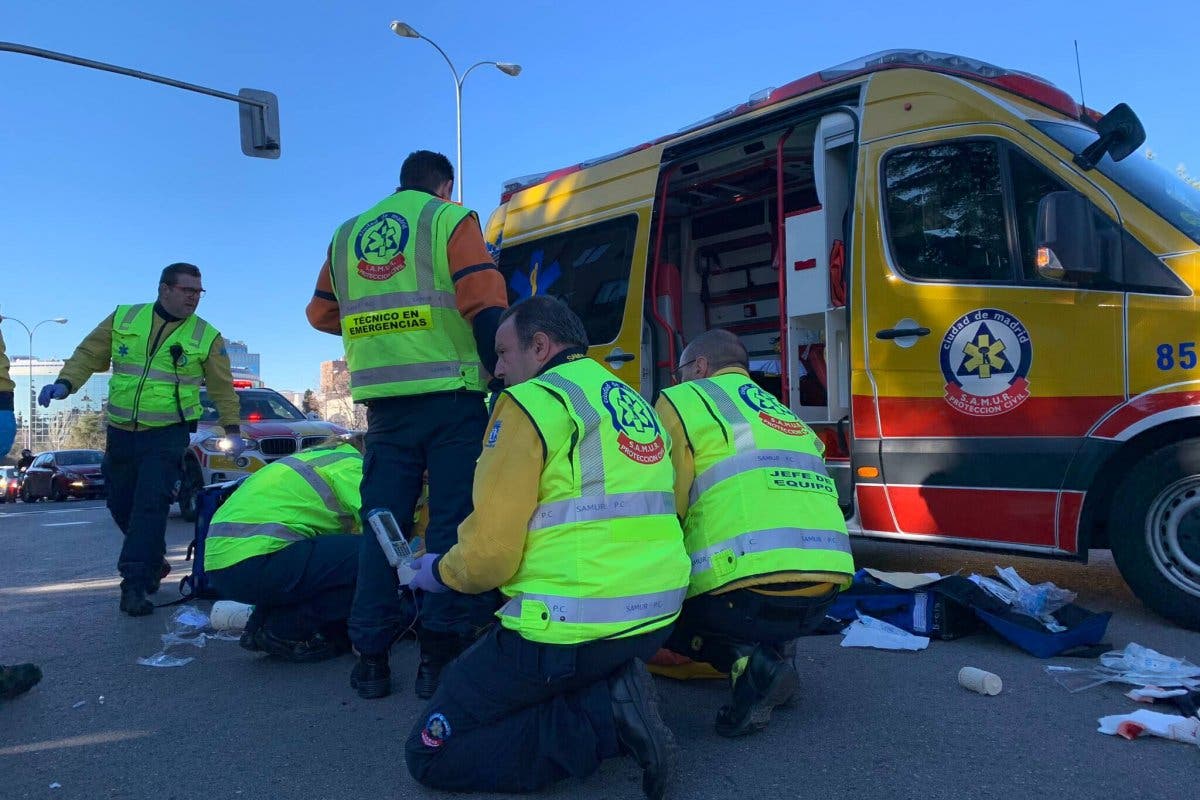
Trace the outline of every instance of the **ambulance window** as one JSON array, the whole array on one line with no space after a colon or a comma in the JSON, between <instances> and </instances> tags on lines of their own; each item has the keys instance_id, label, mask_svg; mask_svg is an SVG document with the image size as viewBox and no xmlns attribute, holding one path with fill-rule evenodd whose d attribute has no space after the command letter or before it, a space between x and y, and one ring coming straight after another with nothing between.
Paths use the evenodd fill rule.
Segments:
<instances>
[{"instance_id":1,"label":"ambulance window","mask_svg":"<svg viewBox=\"0 0 1200 800\"><path fill-rule=\"evenodd\" d=\"M592 346L614 341L620 333L628 290L637 218L635 214L515 245L504 244L500 252L499 267L508 287L510 304L535 294L547 294L563 300L581 317Z\"/></svg>"},{"instance_id":2,"label":"ambulance window","mask_svg":"<svg viewBox=\"0 0 1200 800\"><path fill-rule=\"evenodd\" d=\"M888 155L884 164L888 232L894 264L907 276L919 280L973 282L1011 281L1013 277L1010 251L1005 222L1002 183L997 144L989 141L968 140L899 151Z\"/></svg>"},{"instance_id":3,"label":"ambulance window","mask_svg":"<svg viewBox=\"0 0 1200 800\"><path fill-rule=\"evenodd\" d=\"M1036 228L1039 203L1044 196L1050 193L1070 189L1067 185L1031 160L1014 149L1011 153L1010 168L1022 274L1026 280L1043 282L1049 280L1038 274L1036 264ZM1070 281L1053 281L1059 283Z\"/></svg>"}]
</instances>

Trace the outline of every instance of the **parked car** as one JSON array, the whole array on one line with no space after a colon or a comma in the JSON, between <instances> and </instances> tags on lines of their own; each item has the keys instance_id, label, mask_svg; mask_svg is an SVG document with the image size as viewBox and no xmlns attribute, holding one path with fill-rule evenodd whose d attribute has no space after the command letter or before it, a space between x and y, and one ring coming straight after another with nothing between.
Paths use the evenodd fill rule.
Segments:
<instances>
[{"instance_id":1,"label":"parked car","mask_svg":"<svg viewBox=\"0 0 1200 800\"><path fill-rule=\"evenodd\" d=\"M21 483L21 474L16 466L5 466L0 468L0 503L17 501Z\"/></svg>"},{"instance_id":2,"label":"parked car","mask_svg":"<svg viewBox=\"0 0 1200 800\"><path fill-rule=\"evenodd\" d=\"M101 472L103 453L96 450L61 450L45 452L37 455L27 471L20 490L21 499L28 503L43 498L60 501L70 497L95 498L103 496L105 491L105 482Z\"/></svg>"}]
</instances>

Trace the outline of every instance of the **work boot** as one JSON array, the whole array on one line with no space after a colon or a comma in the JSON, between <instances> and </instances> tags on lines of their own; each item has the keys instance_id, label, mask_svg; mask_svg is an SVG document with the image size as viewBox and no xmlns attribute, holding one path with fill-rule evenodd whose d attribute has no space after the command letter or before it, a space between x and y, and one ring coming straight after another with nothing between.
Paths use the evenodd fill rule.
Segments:
<instances>
[{"instance_id":1,"label":"work boot","mask_svg":"<svg viewBox=\"0 0 1200 800\"><path fill-rule=\"evenodd\" d=\"M10 666L0 666L0 699L12 699L29 690L41 680L42 674L40 668L33 664L26 663Z\"/></svg>"},{"instance_id":2,"label":"work boot","mask_svg":"<svg viewBox=\"0 0 1200 800\"><path fill-rule=\"evenodd\" d=\"M120 610L132 617L146 616L153 612L154 606L147 598L145 589L139 585L129 584L121 586Z\"/></svg>"},{"instance_id":3,"label":"work boot","mask_svg":"<svg viewBox=\"0 0 1200 800\"><path fill-rule=\"evenodd\" d=\"M390 668L388 664L388 656L386 652L378 655L370 655L360 654L359 659L352 671L350 681L351 687L356 690L359 696L364 699L376 699L385 697L390 694Z\"/></svg>"},{"instance_id":4,"label":"work boot","mask_svg":"<svg viewBox=\"0 0 1200 800\"><path fill-rule=\"evenodd\" d=\"M146 590L147 595L155 594L159 591L161 582L172 570L170 564L164 560L161 567L159 575L150 582Z\"/></svg>"},{"instance_id":5,"label":"work boot","mask_svg":"<svg viewBox=\"0 0 1200 800\"><path fill-rule=\"evenodd\" d=\"M314 663L336 657L347 651L341 644L330 639L318 632L306 640L291 640L280 637L266 628L262 628L254 634L254 641L258 648L277 658L294 663Z\"/></svg>"},{"instance_id":6,"label":"work boot","mask_svg":"<svg viewBox=\"0 0 1200 800\"><path fill-rule=\"evenodd\" d=\"M722 708L717 715L715 727L718 734L730 738L742 736L766 728L774 708L790 700L798 689L798 676L794 668L775 649L759 644L747 655L744 651L738 654L731 670L732 692L732 703Z\"/></svg>"},{"instance_id":7,"label":"work boot","mask_svg":"<svg viewBox=\"0 0 1200 800\"><path fill-rule=\"evenodd\" d=\"M633 658L608 679L618 742L625 753L633 757L643 771L642 786L646 799L657 800L663 798L677 759L677 748L673 735L660 716L657 706L657 696L652 678L641 660Z\"/></svg>"},{"instance_id":8,"label":"work boot","mask_svg":"<svg viewBox=\"0 0 1200 800\"><path fill-rule=\"evenodd\" d=\"M417 697L423 699L431 699L439 684L442 670L465 649L466 642L455 634L432 633L425 631L420 636L420 649L418 666L414 684L414 691Z\"/></svg>"}]
</instances>

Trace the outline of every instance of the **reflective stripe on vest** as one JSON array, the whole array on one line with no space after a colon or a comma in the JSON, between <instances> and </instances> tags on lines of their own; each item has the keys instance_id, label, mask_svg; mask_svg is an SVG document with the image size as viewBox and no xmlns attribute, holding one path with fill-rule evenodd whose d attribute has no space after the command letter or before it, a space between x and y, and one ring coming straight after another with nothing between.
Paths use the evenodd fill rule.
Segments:
<instances>
[{"instance_id":1,"label":"reflective stripe on vest","mask_svg":"<svg viewBox=\"0 0 1200 800\"><path fill-rule=\"evenodd\" d=\"M581 479L581 495L586 496L604 495L606 486L603 453L603 445L599 435L600 415L577 384L551 372L541 376L541 380L558 388L566 394L576 415L583 423L585 430L583 438L577 445L579 455Z\"/></svg>"},{"instance_id":2,"label":"reflective stripe on vest","mask_svg":"<svg viewBox=\"0 0 1200 800\"><path fill-rule=\"evenodd\" d=\"M824 461L815 455L785 450L756 450L751 440L750 450L737 453L715 464L694 480L690 491L689 502L694 505L703 493L722 481L743 473L765 468L802 469L828 477Z\"/></svg>"},{"instance_id":3,"label":"reflective stripe on vest","mask_svg":"<svg viewBox=\"0 0 1200 800\"><path fill-rule=\"evenodd\" d=\"M536 508L528 526L530 532L549 527L577 522L605 520L627 517L675 513L674 494L667 492L632 492L610 495L587 495L577 498L541 504Z\"/></svg>"},{"instance_id":4,"label":"reflective stripe on vest","mask_svg":"<svg viewBox=\"0 0 1200 800\"><path fill-rule=\"evenodd\" d=\"M143 369L128 363L112 365L112 374L130 375L140 377L143 373ZM174 373L152 368L144 371L147 378L175 383L176 377ZM200 376L186 376L182 375L177 378L180 385L202 385L204 378Z\"/></svg>"},{"instance_id":5,"label":"reflective stripe on vest","mask_svg":"<svg viewBox=\"0 0 1200 800\"><path fill-rule=\"evenodd\" d=\"M496 613L502 616L520 619L524 602L544 604L549 621L588 624L623 624L634 625L644 620L677 613L688 590L683 588L642 595L608 598L576 598L528 593L511 599Z\"/></svg>"},{"instance_id":6,"label":"reflective stripe on vest","mask_svg":"<svg viewBox=\"0 0 1200 800\"><path fill-rule=\"evenodd\" d=\"M316 468L326 466L355 456L345 453L330 453L316 458L304 460L292 455L281 459L274 463L284 464L296 472L318 495L330 511L336 514L343 532L348 533L354 531L356 519L354 515L344 511L331 486L316 472Z\"/></svg>"},{"instance_id":7,"label":"reflective stripe on vest","mask_svg":"<svg viewBox=\"0 0 1200 800\"><path fill-rule=\"evenodd\" d=\"M360 369L352 373L355 386L361 387L416 380L440 378L453 378L461 375L462 362L451 361L430 363L394 365Z\"/></svg>"},{"instance_id":8,"label":"reflective stripe on vest","mask_svg":"<svg viewBox=\"0 0 1200 800\"><path fill-rule=\"evenodd\" d=\"M209 526L208 537L245 538L253 536L267 536L288 541L302 541L311 537L298 533L280 523L215 522Z\"/></svg>"},{"instance_id":9,"label":"reflective stripe on vest","mask_svg":"<svg viewBox=\"0 0 1200 800\"><path fill-rule=\"evenodd\" d=\"M169 424L180 422L178 412L151 412L139 410L137 414L138 422L159 422ZM117 406L110 401L106 407L107 412L110 416L114 416L124 419L132 420L134 415L134 409ZM185 417L188 409L184 409Z\"/></svg>"},{"instance_id":10,"label":"reflective stripe on vest","mask_svg":"<svg viewBox=\"0 0 1200 800\"><path fill-rule=\"evenodd\" d=\"M713 559L723 553L731 554L734 559L748 554L787 549L828 550L851 553L851 545L847 535L838 531L795 528L777 528L747 532L725 540L690 555L693 575L713 569Z\"/></svg>"}]
</instances>

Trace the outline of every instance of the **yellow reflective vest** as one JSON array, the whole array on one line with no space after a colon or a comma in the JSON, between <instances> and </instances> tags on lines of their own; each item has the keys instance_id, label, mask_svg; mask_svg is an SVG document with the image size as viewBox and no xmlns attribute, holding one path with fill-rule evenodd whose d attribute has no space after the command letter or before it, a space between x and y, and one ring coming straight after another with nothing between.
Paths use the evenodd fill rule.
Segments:
<instances>
[{"instance_id":1,"label":"yellow reflective vest","mask_svg":"<svg viewBox=\"0 0 1200 800\"><path fill-rule=\"evenodd\" d=\"M384 397L404 396L462 389L483 391L482 368L470 324L459 314L446 250L453 231L472 212L418 190L396 192L367 211L345 222L336 232L331 247L331 277L340 312L341 327L354 402Z\"/></svg>"},{"instance_id":2,"label":"yellow reflective vest","mask_svg":"<svg viewBox=\"0 0 1200 800\"><path fill-rule=\"evenodd\" d=\"M229 496L213 516L205 543L204 569L209 571L223 569L250 558L275 552L295 542L326 534L360 533L362 529L359 515L363 457L351 444L311 448L273 462L255 472Z\"/></svg>"},{"instance_id":3,"label":"yellow reflective vest","mask_svg":"<svg viewBox=\"0 0 1200 800\"><path fill-rule=\"evenodd\" d=\"M112 377L109 382L108 419L117 424L135 423L143 427L159 427L197 420L201 417L200 388L203 381L203 364L219 332L199 316L193 315L183 320L178 327L157 344L150 342L154 313L153 304L119 305L114 312L111 349Z\"/></svg>"},{"instance_id":4,"label":"yellow reflective vest","mask_svg":"<svg viewBox=\"0 0 1200 800\"><path fill-rule=\"evenodd\" d=\"M731 372L665 389L662 394L678 412L694 452L696 475L690 491L689 508L684 522L685 544L692 563L689 598L747 578L787 572L820 572L853 575L854 567L844 516L838 504L836 487L825 469L821 444L811 429L771 395L741 373Z\"/></svg>"},{"instance_id":5,"label":"yellow reflective vest","mask_svg":"<svg viewBox=\"0 0 1200 800\"><path fill-rule=\"evenodd\" d=\"M666 436L654 411L637 392L590 359L582 358L553 368L533 379L505 390L530 416L547 449L538 489L538 504L529 522L523 557L517 572L500 589L509 599L497 614L504 626L535 642L566 645L644 633L669 625L678 614L687 589L689 568L679 521L674 512L673 475Z\"/></svg>"}]
</instances>

